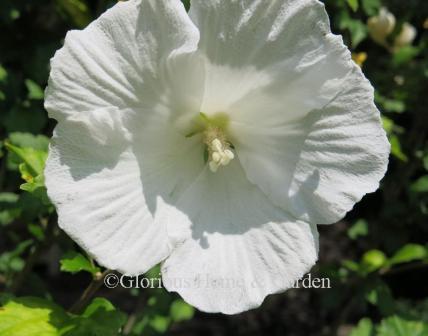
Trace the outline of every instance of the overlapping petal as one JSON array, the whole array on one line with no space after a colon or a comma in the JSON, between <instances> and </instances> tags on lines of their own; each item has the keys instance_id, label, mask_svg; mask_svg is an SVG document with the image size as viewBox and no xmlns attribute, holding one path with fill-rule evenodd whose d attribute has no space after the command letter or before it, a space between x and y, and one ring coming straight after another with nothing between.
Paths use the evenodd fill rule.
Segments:
<instances>
[{"instance_id":1,"label":"overlapping petal","mask_svg":"<svg viewBox=\"0 0 428 336\"><path fill-rule=\"evenodd\" d=\"M343 217L366 193L375 192L386 171L389 153L389 144L381 124L379 112L373 102L373 89L356 65L353 73L348 76L342 91L333 101L321 109L313 111L302 119L289 124L268 129L261 127L251 127L235 124L234 131L238 135L236 145L237 151L249 179L260 187L274 203L284 208L298 218L315 223L322 224L334 223Z\"/></svg>"},{"instance_id":2,"label":"overlapping petal","mask_svg":"<svg viewBox=\"0 0 428 336\"><path fill-rule=\"evenodd\" d=\"M386 170L389 146L381 125L379 113L373 102L373 89L354 63L341 38L332 34L329 27L329 20L322 3L316 0L276 0L268 2L255 0L217 1L194 0L190 15L201 31L200 51L206 56L205 94L202 109L208 113L226 112L231 118L230 137L236 148L238 156L249 179L261 188L271 201L298 218L315 223L331 223L341 219L366 193L375 191Z\"/></svg>"},{"instance_id":3,"label":"overlapping petal","mask_svg":"<svg viewBox=\"0 0 428 336\"><path fill-rule=\"evenodd\" d=\"M140 274L165 258L170 253L171 245L166 229L169 203L203 164L201 144L195 145L195 140L187 141L173 126L180 123L180 111L197 113L200 102L197 79L201 76L187 76L187 68L198 69L194 54L199 35L179 0L140 1L132 0L116 5L83 31L72 31L67 35L64 46L53 58L46 103L50 115L59 121L52 142L45 174L48 193L58 211L60 226L103 265L127 274ZM183 77L192 90L184 92L182 88Z\"/></svg>"},{"instance_id":4,"label":"overlapping petal","mask_svg":"<svg viewBox=\"0 0 428 336\"><path fill-rule=\"evenodd\" d=\"M200 33L190 20L180 0L131 0L124 2L119 2L99 18L82 31L71 31L67 34L63 48L58 51L51 62L51 70L45 105L51 117L60 120L67 116L112 106L119 108L144 105L148 108L162 100L171 92L181 91L181 84L185 79L189 84L189 79L176 63L187 63L179 57L195 51ZM183 100L173 102L176 106L185 108L193 91L189 90L186 95L175 95Z\"/></svg>"},{"instance_id":5,"label":"overlapping petal","mask_svg":"<svg viewBox=\"0 0 428 336\"><path fill-rule=\"evenodd\" d=\"M213 175L207 168L177 201L176 206L184 215L175 217L175 221L170 223L169 232L190 230L191 236L175 248L163 265L162 272L163 283L168 290L178 292L185 300L203 311L233 314L259 306L267 295L288 289L309 270L317 260L318 244L318 236L315 225L295 220L280 208L273 205L259 189L248 181L238 161L234 161L228 167Z\"/></svg>"},{"instance_id":6,"label":"overlapping petal","mask_svg":"<svg viewBox=\"0 0 428 336\"><path fill-rule=\"evenodd\" d=\"M267 2L263 0L222 0L214 1L194 0L189 15L201 31L199 50L206 58L206 70L205 91L202 112L209 113L227 112L233 118L241 122L272 127L305 115L314 108L320 108L330 101L339 91L344 78L352 68L350 53L343 44L341 38L330 33L328 17L321 2L314 0L275 0Z\"/></svg>"},{"instance_id":7,"label":"overlapping petal","mask_svg":"<svg viewBox=\"0 0 428 336\"><path fill-rule=\"evenodd\" d=\"M90 112L90 118L76 117L60 122L56 129L51 145L45 173L49 196L57 207L60 227L65 231L103 266L120 271L126 274L141 274L168 256L173 246L168 236L167 225L174 213L170 205L173 201L203 169L202 149L199 142L188 141L164 122L143 111L127 111L126 118L117 118L118 113L115 109Z\"/></svg>"}]
</instances>

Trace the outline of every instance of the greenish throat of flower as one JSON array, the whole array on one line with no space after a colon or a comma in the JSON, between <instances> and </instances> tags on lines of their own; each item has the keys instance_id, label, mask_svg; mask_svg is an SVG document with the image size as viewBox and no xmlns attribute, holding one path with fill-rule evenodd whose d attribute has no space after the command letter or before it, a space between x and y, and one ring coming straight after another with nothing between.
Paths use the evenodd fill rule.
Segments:
<instances>
[{"instance_id":1,"label":"greenish throat of flower","mask_svg":"<svg viewBox=\"0 0 428 336\"><path fill-rule=\"evenodd\" d=\"M201 112L196 119L196 125L193 131L185 137L191 137L197 134L202 134L203 143L206 145L205 150L204 157L210 169L213 173L217 172L220 167L226 166L234 159L233 146L229 141L227 137L227 127L229 122L229 118L226 114L220 113L210 117Z\"/></svg>"}]
</instances>

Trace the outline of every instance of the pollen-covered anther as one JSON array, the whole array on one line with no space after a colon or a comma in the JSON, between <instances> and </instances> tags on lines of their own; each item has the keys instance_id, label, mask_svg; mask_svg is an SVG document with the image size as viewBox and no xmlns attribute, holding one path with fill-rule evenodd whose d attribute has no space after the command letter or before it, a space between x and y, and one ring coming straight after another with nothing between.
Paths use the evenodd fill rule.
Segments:
<instances>
[{"instance_id":1,"label":"pollen-covered anther","mask_svg":"<svg viewBox=\"0 0 428 336\"><path fill-rule=\"evenodd\" d=\"M229 149L227 144L223 144L220 140L216 138L211 143L209 148L211 153L209 163L209 167L212 172L216 172L220 166L224 166L229 165L230 161L234 159L234 153Z\"/></svg>"}]
</instances>

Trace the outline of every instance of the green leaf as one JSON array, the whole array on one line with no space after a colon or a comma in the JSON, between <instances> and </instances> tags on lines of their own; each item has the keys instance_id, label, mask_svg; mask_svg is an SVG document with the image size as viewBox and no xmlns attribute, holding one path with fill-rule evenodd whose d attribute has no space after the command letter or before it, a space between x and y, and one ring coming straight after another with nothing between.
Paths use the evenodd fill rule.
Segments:
<instances>
[{"instance_id":1,"label":"green leaf","mask_svg":"<svg viewBox=\"0 0 428 336\"><path fill-rule=\"evenodd\" d=\"M375 271L379 269L385 265L387 261L387 257L386 256L382 251L378 250L370 250L365 253L362 258L361 263L362 268L366 273L370 273Z\"/></svg>"},{"instance_id":2,"label":"green leaf","mask_svg":"<svg viewBox=\"0 0 428 336\"><path fill-rule=\"evenodd\" d=\"M27 226L28 231L39 241L43 241L45 237L45 235L44 230L40 227L42 226L38 225L30 223Z\"/></svg>"},{"instance_id":3,"label":"green leaf","mask_svg":"<svg viewBox=\"0 0 428 336\"><path fill-rule=\"evenodd\" d=\"M428 175L422 177L417 180L410 186L410 190L417 193L421 193L428 192Z\"/></svg>"},{"instance_id":4,"label":"green leaf","mask_svg":"<svg viewBox=\"0 0 428 336\"><path fill-rule=\"evenodd\" d=\"M4 305L0 310L0 336L115 336L119 335L119 331L126 321L126 316L115 308L108 300L96 297L86 309L82 315L72 315L65 312L63 308L49 301L43 299L31 297L24 298L5 298Z\"/></svg>"},{"instance_id":5,"label":"green leaf","mask_svg":"<svg viewBox=\"0 0 428 336\"><path fill-rule=\"evenodd\" d=\"M2 83L6 81L8 75L6 70L0 63L0 83Z\"/></svg>"},{"instance_id":6,"label":"green leaf","mask_svg":"<svg viewBox=\"0 0 428 336\"><path fill-rule=\"evenodd\" d=\"M397 316L394 316L389 318L382 321L379 327L377 336L428 336L428 324L418 321L408 321L401 318Z\"/></svg>"},{"instance_id":7,"label":"green leaf","mask_svg":"<svg viewBox=\"0 0 428 336\"><path fill-rule=\"evenodd\" d=\"M190 9L190 0L181 0L187 11Z\"/></svg>"},{"instance_id":8,"label":"green leaf","mask_svg":"<svg viewBox=\"0 0 428 336\"><path fill-rule=\"evenodd\" d=\"M27 132L36 133L41 132L46 124L47 120L47 116L45 111L38 102L35 104L31 104L30 105L28 101L23 103L16 103L4 116L4 126L8 132Z\"/></svg>"},{"instance_id":9,"label":"green leaf","mask_svg":"<svg viewBox=\"0 0 428 336\"><path fill-rule=\"evenodd\" d=\"M399 66L407 63L420 54L420 49L416 47L412 46L405 46L396 51L393 56L393 64L398 67Z\"/></svg>"},{"instance_id":10,"label":"green leaf","mask_svg":"<svg viewBox=\"0 0 428 336\"><path fill-rule=\"evenodd\" d=\"M385 111L395 113L402 113L406 110L406 106L404 102L400 100L387 98L376 93L375 97L376 103L380 105ZM389 118L383 117L381 118L383 119L385 118L390 120Z\"/></svg>"},{"instance_id":11,"label":"green leaf","mask_svg":"<svg viewBox=\"0 0 428 336\"><path fill-rule=\"evenodd\" d=\"M89 306L85 310L81 316L72 317L66 328L67 332L62 335L66 336L117 336L121 327L126 323L126 315L117 309L107 300L103 298L95 298Z\"/></svg>"},{"instance_id":12,"label":"green leaf","mask_svg":"<svg viewBox=\"0 0 428 336\"><path fill-rule=\"evenodd\" d=\"M391 135L389 140L391 145L391 151L392 155L396 157L398 159L404 162L408 162L408 158L406 154L402 151L401 144L399 138L395 135Z\"/></svg>"},{"instance_id":13,"label":"green leaf","mask_svg":"<svg viewBox=\"0 0 428 336\"><path fill-rule=\"evenodd\" d=\"M7 142L6 147L10 153L16 156L16 160L20 160L19 169L22 179L27 183L22 184L20 188L25 191L32 193L37 197L42 200L43 204L47 205L51 204L48 198L44 182L44 174L43 174L45 163L47 156L47 152L43 150L40 150L29 147L19 147Z\"/></svg>"},{"instance_id":14,"label":"green leaf","mask_svg":"<svg viewBox=\"0 0 428 336\"><path fill-rule=\"evenodd\" d=\"M72 273L77 273L83 271L90 272L94 277L99 271L100 273L100 268L92 264L86 257L79 253L75 252L68 252L60 261L61 267L61 271Z\"/></svg>"},{"instance_id":15,"label":"green leaf","mask_svg":"<svg viewBox=\"0 0 428 336\"><path fill-rule=\"evenodd\" d=\"M358 0L347 0L347 2L351 9L355 12L357 11L359 7L359 3Z\"/></svg>"},{"instance_id":16,"label":"green leaf","mask_svg":"<svg viewBox=\"0 0 428 336\"><path fill-rule=\"evenodd\" d=\"M60 336L61 325L68 319L67 315L62 308L46 300L29 297L13 299L8 300L0 310L0 336Z\"/></svg>"},{"instance_id":17,"label":"green leaf","mask_svg":"<svg viewBox=\"0 0 428 336\"><path fill-rule=\"evenodd\" d=\"M377 14L381 5L381 0L362 0L362 7L365 13L370 16L373 16Z\"/></svg>"},{"instance_id":18,"label":"green leaf","mask_svg":"<svg viewBox=\"0 0 428 336\"><path fill-rule=\"evenodd\" d=\"M172 303L170 310L170 315L172 319L174 322L178 322L192 319L194 315L194 308L182 300L177 300Z\"/></svg>"},{"instance_id":19,"label":"green leaf","mask_svg":"<svg viewBox=\"0 0 428 336\"><path fill-rule=\"evenodd\" d=\"M35 177L42 174L44 169L45 163L47 157L47 153L45 151L37 150L33 148L27 147L23 148L15 146L8 142L6 142L5 145L8 150L16 155L21 160L26 164L27 173L28 173Z\"/></svg>"},{"instance_id":20,"label":"green leaf","mask_svg":"<svg viewBox=\"0 0 428 336\"><path fill-rule=\"evenodd\" d=\"M12 193L0 193L0 225L7 225L11 223L20 216L21 210L17 203L19 199L19 195Z\"/></svg>"},{"instance_id":21,"label":"green leaf","mask_svg":"<svg viewBox=\"0 0 428 336\"><path fill-rule=\"evenodd\" d=\"M343 29L347 29L350 33L352 47L355 48L367 37L368 33L368 31L366 25L362 21L351 18L348 14L343 14L340 19L340 28Z\"/></svg>"},{"instance_id":22,"label":"green leaf","mask_svg":"<svg viewBox=\"0 0 428 336\"><path fill-rule=\"evenodd\" d=\"M85 1L81 0L56 0L56 3L61 11L65 12L71 19L77 27L82 28L86 27L90 23L92 19L90 11Z\"/></svg>"},{"instance_id":23,"label":"green leaf","mask_svg":"<svg viewBox=\"0 0 428 336\"><path fill-rule=\"evenodd\" d=\"M346 268L354 272L359 272L360 270L360 265L357 263L351 260L344 260L343 262L342 260L342 265Z\"/></svg>"},{"instance_id":24,"label":"green leaf","mask_svg":"<svg viewBox=\"0 0 428 336\"><path fill-rule=\"evenodd\" d=\"M395 301L392 295L390 288L386 284L386 283L378 279L370 282L369 287L366 291L366 300L379 308L379 310L383 316L389 316L395 313Z\"/></svg>"},{"instance_id":25,"label":"green leaf","mask_svg":"<svg viewBox=\"0 0 428 336\"><path fill-rule=\"evenodd\" d=\"M34 100L41 100L44 98L44 94L43 90L38 84L33 81L29 79L26 79L25 82L28 92L28 98Z\"/></svg>"},{"instance_id":26,"label":"green leaf","mask_svg":"<svg viewBox=\"0 0 428 336\"><path fill-rule=\"evenodd\" d=\"M428 155L427 155L423 157L423 165L426 171L427 170L428 172Z\"/></svg>"},{"instance_id":27,"label":"green leaf","mask_svg":"<svg viewBox=\"0 0 428 336\"><path fill-rule=\"evenodd\" d=\"M17 132L9 133L9 142L14 145L18 147L31 148L38 150L47 152L49 144L49 138L43 135L34 135L30 133Z\"/></svg>"},{"instance_id":28,"label":"green leaf","mask_svg":"<svg viewBox=\"0 0 428 336\"><path fill-rule=\"evenodd\" d=\"M359 219L361 220L356 221L353 226L349 229L347 233L349 238L353 240L357 239L357 238L365 236L368 234L368 222L363 219Z\"/></svg>"},{"instance_id":29,"label":"green leaf","mask_svg":"<svg viewBox=\"0 0 428 336\"><path fill-rule=\"evenodd\" d=\"M413 261L418 260L424 260L428 255L428 253L425 247L421 245L415 244L407 244L397 251L389 261L389 264L392 265L404 263Z\"/></svg>"},{"instance_id":30,"label":"green leaf","mask_svg":"<svg viewBox=\"0 0 428 336\"><path fill-rule=\"evenodd\" d=\"M349 336L374 336L374 328L373 324L371 320L367 318L362 318L359 322L356 328L353 329Z\"/></svg>"},{"instance_id":31,"label":"green leaf","mask_svg":"<svg viewBox=\"0 0 428 336\"><path fill-rule=\"evenodd\" d=\"M0 272L6 273L11 272L17 272L22 270L24 266L24 261L20 256L32 245L33 241L31 240L26 240L21 242L16 246L14 250L5 252L0 255Z\"/></svg>"},{"instance_id":32,"label":"green leaf","mask_svg":"<svg viewBox=\"0 0 428 336\"><path fill-rule=\"evenodd\" d=\"M32 148L36 150L42 151L48 153L49 140L46 136L40 135L36 136L30 133L13 132L9 134L8 142L13 145L17 147L24 148ZM8 158L8 169L14 170L18 169L19 164L22 163L22 159L12 152L10 152Z\"/></svg>"},{"instance_id":33,"label":"green leaf","mask_svg":"<svg viewBox=\"0 0 428 336\"><path fill-rule=\"evenodd\" d=\"M149 322L149 324L153 329L159 333L165 333L168 329L170 325L171 322L169 317L164 316L160 315L154 315Z\"/></svg>"},{"instance_id":34,"label":"green leaf","mask_svg":"<svg viewBox=\"0 0 428 336\"><path fill-rule=\"evenodd\" d=\"M382 122L384 130L385 130L388 135L391 135L394 129L394 121L391 119L384 116L382 116Z\"/></svg>"}]
</instances>

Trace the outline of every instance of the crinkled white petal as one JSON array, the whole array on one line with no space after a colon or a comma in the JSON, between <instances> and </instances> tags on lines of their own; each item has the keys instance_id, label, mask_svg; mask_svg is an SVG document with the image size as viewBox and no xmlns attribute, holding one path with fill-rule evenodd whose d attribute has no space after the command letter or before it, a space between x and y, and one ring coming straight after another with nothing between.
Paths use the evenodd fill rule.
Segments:
<instances>
[{"instance_id":1,"label":"crinkled white petal","mask_svg":"<svg viewBox=\"0 0 428 336\"><path fill-rule=\"evenodd\" d=\"M118 3L82 31L68 32L64 46L51 61L51 73L46 94L46 107L52 117L59 121L52 143L45 173L48 192L58 211L60 226L103 265L127 274L140 274L166 257L173 243L168 238L166 227L169 205L174 196L203 165L201 144L187 140L175 129L183 119L181 113L198 113L201 99L201 69L196 52L199 33L179 0L131 0ZM182 89L185 80L189 91ZM189 75L189 69L194 69L193 75Z\"/></svg>"},{"instance_id":2,"label":"crinkled white petal","mask_svg":"<svg viewBox=\"0 0 428 336\"><path fill-rule=\"evenodd\" d=\"M352 61L350 53L343 43L341 38L332 34L329 27L329 20L322 3L316 0L277 0L268 2L260 0L213 1L193 0L190 16L201 31L200 51L206 58L205 92L202 111L212 114L222 112L231 116L230 135L238 156L249 179L267 195L270 200L296 217L314 223L332 223L342 218L363 195L377 189L386 169L389 146L380 122L379 113L373 103L373 89Z\"/></svg>"},{"instance_id":3,"label":"crinkled white petal","mask_svg":"<svg viewBox=\"0 0 428 336\"><path fill-rule=\"evenodd\" d=\"M297 218L320 224L328 224L340 220L367 193L374 192L379 186L379 182L384 176L387 166L390 147L384 131L381 125L379 112L373 102L373 88L356 65L343 84L342 90L334 100L322 109L313 111L305 117L288 125L271 128L250 127L236 124L234 128L237 140L235 144L237 152L249 179L263 190L273 202L290 212Z\"/></svg>"},{"instance_id":4,"label":"crinkled white petal","mask_svg":"<svg viewBox=\"0 0 428 336\"><path fill-rule=\"evenodd\" d=\"M184 80L191 83L181 63L187 64L184 56L195 51L199 38L199 32L189 18L180 0L132 0L118 3L82 31L71 31L67 34L63 48L59 50L51 61L51 71L45 105L51 117L59 120L74 114L112 106L123 108L143 105L148 108L163 99L171 92L180 91ZM193 108L186 105L193 93L190 89L187 95L175 95L182 101L166 102L175 106Z\"/></svg>"},{"instance_id":5,"label":"crinkled white petal","mask_svg":"<svg viewBox=\"0 0 428 336\"><path fill-rule=\"evenodd\" d=\"M190 15L202 33L198 49L206 58L206 72L204 101L201 109L204 113L211 114L221 112L228 113L236 122L271 126L285 123L306 114L314 108L320 108L330 101L340 89L344 78L352 67L351 57L340 37L331 34L327 15L322 4L315 0L275 0L267 2L263 0L232 1L226 0L211 1L193 0Z\"/></svg>"},{"instance_id":6,"label":"crinkled white petal","mask_svg":"<svg viewBox=\"0 0 428 336\"><path fill-rule=\"evenodd\" d=\"M162 277L164 285L169 291L176 291L189 303L203 311L234 314L259 306L267 295L288 289L311 268L317 259L318 245L318 237L315 225L296 220L279 208L274 206L259 189L248 181L238 161L233 160L230 165L214 174L207 168L179 199L175 206L183 213L168 224L169 234L188 232L191 236L176 247L162 266Z\"/></svg>"},{"instance_id":7,"label":"crinkled white petal","mask_svg":"<svg viewBox=\"0 0 428 336\"><path fill-rule=\"evenodd\" d=\"M48 194L58 210L60 227L68 234L103 266L131 275L135 275L143 273L169 255L173 242L169 239L167 224L174 212L170 206L176 194L180 194L203 168L202 149L198 141L186 141L183 136L169 129L159 120L155 120L151 117L143 118L145 111L126 111L127 119L117 117L118 111L113 108L109 110L90 112L84 116L61 121L56 129L51 144L45 172Z\"/></svg>"}]
</instances>

